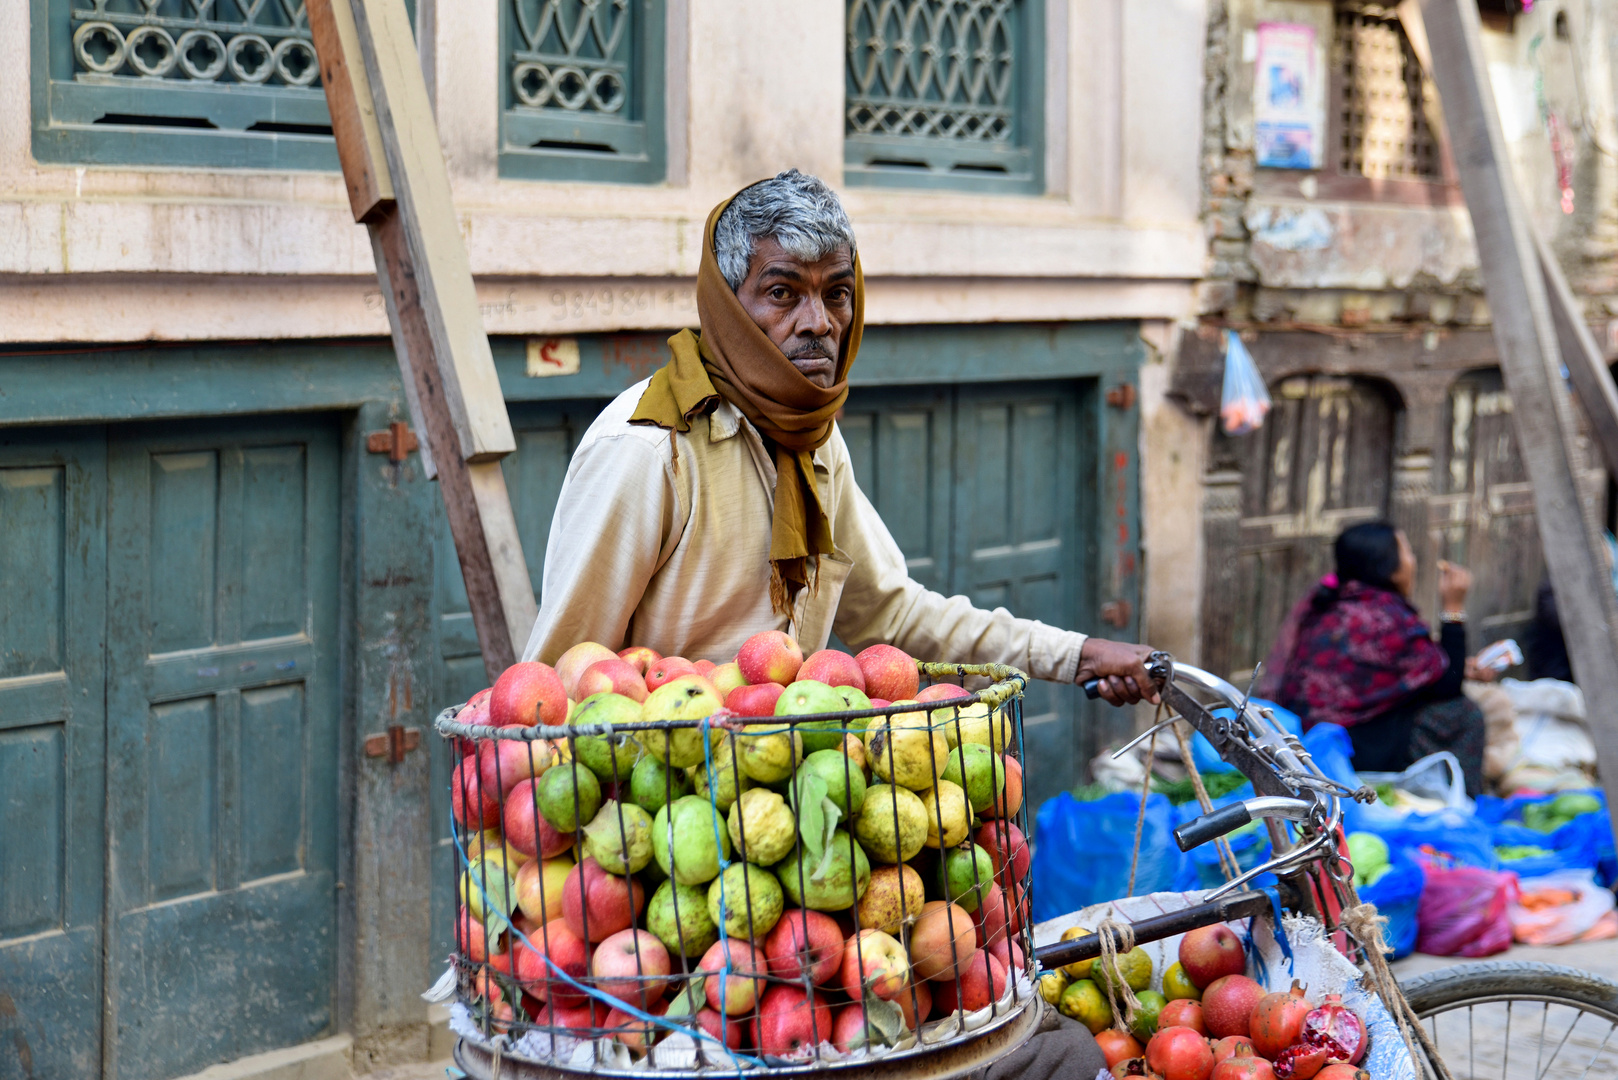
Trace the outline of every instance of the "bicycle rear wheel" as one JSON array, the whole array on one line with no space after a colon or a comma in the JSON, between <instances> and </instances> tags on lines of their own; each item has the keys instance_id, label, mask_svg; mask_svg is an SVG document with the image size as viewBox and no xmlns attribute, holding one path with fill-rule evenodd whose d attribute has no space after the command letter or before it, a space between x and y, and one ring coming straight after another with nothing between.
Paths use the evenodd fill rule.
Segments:
<instances>
[{"instance_id":1,"label":"bicycle rear wheel","mask_svg":"<svg viewBox=\"0 0 1618 1080\"><path fill-rule=\"evenodd\" d=\"M1415 977L1400 985L1455 1080L1596 1080L1618 1076L1618 983L1577 969L1535 962L1497 961L1463 964Z\"/></svg>"}]
</instances>

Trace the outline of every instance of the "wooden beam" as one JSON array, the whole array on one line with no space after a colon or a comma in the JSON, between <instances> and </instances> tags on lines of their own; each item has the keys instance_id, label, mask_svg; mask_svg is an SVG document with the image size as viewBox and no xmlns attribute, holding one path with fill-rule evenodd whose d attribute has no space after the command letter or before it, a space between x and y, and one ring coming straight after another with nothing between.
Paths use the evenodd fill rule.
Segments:
<instances>
[{"instance_id":1,"label":"wooden beam","mask_svg":"<svg viewBox=\"0 0 1618 1080\"><path fill-rule=\"evenodd\" d=\"M487 673L491 681L520 656L538 612L499 461L516 447L479 309L426 88L403 0L310 0L307 7L354 217L368 226L395 347L427 473L439 481Z\"/></svg>"},{"instance_id":2,"label":"wooden beam","mask_svg":"<svg viewBox=\"0 0 1618 1080\"><path fill-rule=\"evenodd\" d=\"M1604 357L1579 308L1560 266L1543 237L1536 235L1536 247L1561 358L1567 370L1568 378L1588 420L1590 434L1610 475L1618 479L1618 391Z\"/></svg>"},{"instance_id":3,"label":"wooden beam","mask_svg":"<svg viewBox=\"0 0 1618 1080\"><path fill-rule=\"evenodd\" d=\"M1562 378L1557 331L1546 280L1557 281L1561 275L1545 267L1515 185L1483 54L1478 13L1474 0L1421 0L1420 6L1454 156L1473 225L1505 384L1512 397L1514 425L1534 495L1538 526L1574 671L1589 707L1589 719L1611 815L1618 816L1618 722L1603 705L1618 698L1618 609L1594 508L1586 504L1576 478L1577 447L1574 408ZM1572 314L1571 296L1561 305Z\"/></svg>"}]
</instances>

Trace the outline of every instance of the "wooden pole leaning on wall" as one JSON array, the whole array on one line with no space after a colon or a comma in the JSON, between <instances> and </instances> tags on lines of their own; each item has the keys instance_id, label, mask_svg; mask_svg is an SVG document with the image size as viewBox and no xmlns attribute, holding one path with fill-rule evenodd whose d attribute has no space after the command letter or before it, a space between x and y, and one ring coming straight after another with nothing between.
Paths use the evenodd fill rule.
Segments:
<instances>
[{"instance_id":1,"label":"wooden pole leaning on wall","mask_svg":"<svg viewBox=\"0 0 1618 1080\"><path fill-rule=\"evenodd\" d=\"M1618 722L1609 705L1618 700L1618 607L1594 508L1583 500L1576 476L1576 427L1573 403L1561 376L1562 362L1552 296L1561 281L1560 271L1542 266L1541 251L1517 194L1482 51L1479 16L1474 0L1421 0L1420 8L1455 162L1475 234L1505 385L1512 398L1514 426L1533 491L1539 531L1574 672L1584 695L1610 815L1618 814ZM1581 328L1568 293L1557 300ZM1581 359L1569 356L1570 373Z\"/></svg>"},{"instance_id":2,"label":"wooden pole leaning on wall","mask_svg":"<svg viewBox=\"0 0 1618 1080\"><path fill-rule=\"evenodd\" d=\"M439 481L489 681L519 658L538 613L499 460L516 447L477 303L475 289L410 23L403 0L308 0L307 9L354 219L367 225L414 426L419 430L424 471Z\"/></svg>"}]
</instances>

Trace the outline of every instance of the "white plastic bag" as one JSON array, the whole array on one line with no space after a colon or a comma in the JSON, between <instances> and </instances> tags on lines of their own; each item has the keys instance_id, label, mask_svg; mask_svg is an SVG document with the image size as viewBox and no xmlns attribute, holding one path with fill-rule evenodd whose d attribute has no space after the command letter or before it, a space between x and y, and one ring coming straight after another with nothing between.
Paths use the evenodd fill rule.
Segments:
<instances>
[{"instance_id":1,"label":"white plastic bag","mask_svg":"<svg viewBox=\"0 0 1618 1080\"><path fill-rule=\"evenodd\" d=\"M1535 878L1523 878L1519 884L1520 898L1508 908L1514 939L1520 943L1545 946L1569 943L1593 929L1603 916L1614 910L1615 900L1613 892L1596 884L1593 871L1587 869L1573 870L1569 869ZM1521 902L1527 895L1550 890L1564 890L1576 897L1570 902L1550 907L1526 908Z\"/></svg>"},{"instance_id":2,"label":"white plastic bag","mask_svg":"<svg viewBox=\"0 0 1618 1080\"><path fill-rule=\"evenodd\" d=\"M1235 331L1226 330L1226 347L1221 406L1223 431L1229 435L1240 435L1258 430L1271 406L1271 399L1263 379L1253 359Z\"/></svg>"}]
</instances>

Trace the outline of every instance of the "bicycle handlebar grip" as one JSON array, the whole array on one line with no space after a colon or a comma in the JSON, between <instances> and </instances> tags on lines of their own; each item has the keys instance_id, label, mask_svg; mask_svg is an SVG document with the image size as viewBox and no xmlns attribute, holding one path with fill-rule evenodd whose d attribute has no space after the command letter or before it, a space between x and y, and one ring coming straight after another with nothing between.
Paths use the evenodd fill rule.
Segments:
<instances>
[{"instance_id":1,"label":"bicycle handlebar grip","mask_svg":"<svg viewBox=\"0 0 1618 1080\"><path fill-rule=\"evenodd\" d=\"M1087 698L1091 700L1099 699L1100 679L1091 679L1082 684L1082 688Z\"/></svg>"},{"instance_id":2,"label":"bicycle handlebar grip","mask_svg":"<svg viewBox=\"0 0 1618 1080\"><path fill-rule=\"evenodd\" d=\"M1173 831L1176 841L1182 852L1188 852L1197 846L1225 835L1250 822L1253 818L1244 802L1235 802L1178 827Z\"/></svg>"}]
</instances>

